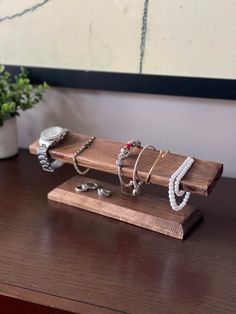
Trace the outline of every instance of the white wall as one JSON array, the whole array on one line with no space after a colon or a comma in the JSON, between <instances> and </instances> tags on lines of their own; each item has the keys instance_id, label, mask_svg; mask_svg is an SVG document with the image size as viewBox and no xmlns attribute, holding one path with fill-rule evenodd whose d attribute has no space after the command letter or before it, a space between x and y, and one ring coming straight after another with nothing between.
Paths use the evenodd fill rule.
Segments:
<instances>
[{"instance_id":1,"label":"white wall","mask_svg":"<svg viewBox=\"0 0 236 314\"><path fill-rule=\"evenodd\" d=\"M26 147L32 142L39 137L40 132L46 127L53 125L58 125L66 127L76 132L119 140L126 142L134 137L141 140L143 144L152 144L159 148L164 148L176 153L184 154L208 160L217 161L224 163L224 175L230 177L236 177L236 101L217 100L153 95L120 93L66 89L51 89L46 92L43 102L34 109L24 112L18 120L19 142L21 147Z\"/></svg>"},{"instance_id":2,"label":"white wall","mask_svg":"<svg viewBox=\"0 0 236 314\"><path fill-rule=\"evenodd\" d=\"M17 18L1 22L0 33L0 63L5 64L77 69L114 72L128 72L135 73L139 72L141 35L144 7L144 0L85 0L58 0L56 1L49 1L35 10ZM236 35L236 0L157 0L148 2L147 27L143 68L143 73L165 75L199 77L229 78L236 79L235 41ZM0 2L0 16L13 15L43 1L35 0L9 0Z\"/></svg>"}]
</instances>

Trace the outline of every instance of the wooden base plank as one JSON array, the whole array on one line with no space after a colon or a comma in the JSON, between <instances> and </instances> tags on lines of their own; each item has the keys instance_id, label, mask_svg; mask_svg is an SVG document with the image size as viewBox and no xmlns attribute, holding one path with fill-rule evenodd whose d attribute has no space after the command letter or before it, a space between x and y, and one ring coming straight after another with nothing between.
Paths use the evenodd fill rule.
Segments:
<instances>
[{"instance_id":1,"label":"wooden base plank","mask_svg":"<svg viewBox=\"0 0 236 314\"><path fill-rule=\"evenodd\" d=\"M136 197L122 194L119 186L101 181L92 179L85 177L75 176L54 189L48 194L48 199L86 210L98 214L105 216L134 225L179 239L184 239L186 236L201 219L203 215L199 210L187 205L183 210L176 212L170 208L168 200L151 195L143 195ZM81 193L75 193L74 188L78 185L88 182L95 182L100 186L113 192L112 193L111 197L106 198L98 196L97 191L89 191Z\"/></svg>"}]
</instances>

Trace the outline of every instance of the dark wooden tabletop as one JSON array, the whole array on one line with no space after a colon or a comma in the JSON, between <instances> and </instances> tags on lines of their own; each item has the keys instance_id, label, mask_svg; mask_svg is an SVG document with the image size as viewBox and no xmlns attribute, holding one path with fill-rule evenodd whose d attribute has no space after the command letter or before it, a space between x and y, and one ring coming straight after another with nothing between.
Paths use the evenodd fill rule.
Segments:
<instances>
[{"instance_id":1,"label":"dark wooden tabletop","mask_svg":"<svg viewBox=\"0 0 236 314\"><path fill-rule=\"evenodd\" d=\"M189 202L204 211L204 221L190 235L185 241L178 240L91 213L47 200L47 193L55 187L75 174L73 167L69 165L64 166L53 174L44 172L40 168L36 157L31 155L27 151L21 150L18 156L0 162L0 313L13 313L13 307L20 309L25 304L32 308L21 313L61 313L70 312L87 314L130 313L140 314L165 313L235 313L236 305L236 203L234 199L236 195L236 179L221 179L210 197L192 196ZM117 181L117 177L93 171L89 175L111 182ZM168 190L155 186L147 186L146 191L166 195Z\"/></svg>"}]
</instances>

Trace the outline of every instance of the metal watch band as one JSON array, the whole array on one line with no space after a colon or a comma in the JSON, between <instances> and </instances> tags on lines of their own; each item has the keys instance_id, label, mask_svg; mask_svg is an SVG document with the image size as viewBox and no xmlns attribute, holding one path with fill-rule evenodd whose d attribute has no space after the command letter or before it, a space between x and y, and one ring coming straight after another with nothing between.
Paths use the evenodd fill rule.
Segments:
<instances>
[{"instance_id":1,"label":"metal watch band","mask_svg":"<svg viewBox=\"0 0 236 314\"><path fill-rule=\"evenodd\" d=\"M48 148L46 145L42 144L41 144L38 149L38 158L41 165L43 169L44 170L50 172L54 172L54 170L62 166L64 163L63 161L55 160L54 160L48 155L47 150L48 152Z\"/></svg>"}]
</instances>

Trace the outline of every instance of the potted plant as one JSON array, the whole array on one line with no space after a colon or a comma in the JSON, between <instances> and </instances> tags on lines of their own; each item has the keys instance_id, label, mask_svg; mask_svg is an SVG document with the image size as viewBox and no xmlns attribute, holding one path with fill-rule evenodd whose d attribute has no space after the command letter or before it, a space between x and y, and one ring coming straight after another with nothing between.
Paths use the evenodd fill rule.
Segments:
<instances>
[{"instance_id":1,"label":"potted plant","mask_svg":"<svg viewBox=\"0 0 236 314\"><path fill-rule=\"evenodd\" d=\"M41 84L36 86L32 86L28 77L28 72L23 68L21 68L20 72L13 77L10 73L6 71L4 66L0 65L0 159L10 157L18 153L17 131L16 120L16 116L19 116L19 110L26 110L31 108L41 100L43 93L47 87L46 83Z\"/></svg>"}]
</instances>

